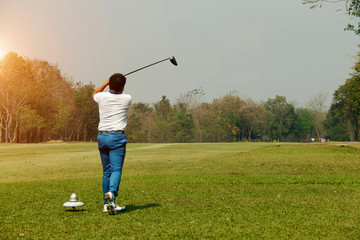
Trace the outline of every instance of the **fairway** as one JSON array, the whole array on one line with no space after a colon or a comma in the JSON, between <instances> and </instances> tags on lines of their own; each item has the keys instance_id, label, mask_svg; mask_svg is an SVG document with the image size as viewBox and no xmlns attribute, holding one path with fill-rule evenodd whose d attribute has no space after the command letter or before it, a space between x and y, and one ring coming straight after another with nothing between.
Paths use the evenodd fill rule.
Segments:
<instances>
[{"instance_id":1,"label":"fairway","mask_svg":"<svg viewBox=\"0 0 360 240\"><path fill-rule=\"evenodd\" d=\"M122 206L127 206L126 211L114 216L102 213L102 192L101 187L102 169L96 143L83 143L0 144L0 239L7 239L360 239L360 152L358 145L340 146L336 144L306 143L308 144L282 143L279 148L273 143L230 143L152 144L128 144L121 185L117 202ZM74 191L85 206L75 211L67 211L62 205Z\"/></svg>"}]
</instances>

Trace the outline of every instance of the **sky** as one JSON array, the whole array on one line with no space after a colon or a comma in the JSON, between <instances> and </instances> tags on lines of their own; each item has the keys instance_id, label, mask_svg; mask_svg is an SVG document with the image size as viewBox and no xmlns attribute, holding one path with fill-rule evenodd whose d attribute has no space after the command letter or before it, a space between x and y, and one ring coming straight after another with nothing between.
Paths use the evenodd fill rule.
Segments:
<instances>
[{"instance_id":1,"label":"sky","mask_svg":"<svg viewBox=\"0 0 360 240\"><path fill-rule=\"evenodd\" d=\"M174 103L185 93L194 89L202 89L205 94L204 101L208 102L234 91L243 98L250 98L258 102L265 101L278 95L284 96L299 107L305 106L311 98L320 94L328 94L327 105L331 103L333 93L349 77L358 51L359 37L344 29L349 22L355 22L345 12L336 10L344 8L343 4L326 4L321 8L309 9L310 5L304 5L302 0L185 0L179 1L165 0L20 0L0 0L0 58L10 51L31 59L41 59L58 65L63 74L71 78L74 82L92 83L99 86L114 73L126 73L165 58L175 56L179 66L174 66L169 62L164 62L127 76L125 92L131 94L134 102L156 103L164 95Z\"/></svg>"}]
</instances>

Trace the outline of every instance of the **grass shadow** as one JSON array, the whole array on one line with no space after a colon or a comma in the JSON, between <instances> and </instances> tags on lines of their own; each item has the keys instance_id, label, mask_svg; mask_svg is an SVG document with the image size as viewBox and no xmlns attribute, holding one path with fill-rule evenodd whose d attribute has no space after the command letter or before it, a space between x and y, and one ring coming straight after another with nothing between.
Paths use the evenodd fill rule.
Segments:
<instances>
[{"instance_id":1,"label":"grass shadow","mask_svg":"<svg viewBox=\"0 0 360 240\"><path fill-rule=\"evenodd\" d=\"M131 204L130 205L126 205L126 209L125 212L129 212L139 210L141 210L154 207L159 207L162 205L158 204L152 203L151 204L141 205L139 206Z\"/></svg>"}]
</instances>

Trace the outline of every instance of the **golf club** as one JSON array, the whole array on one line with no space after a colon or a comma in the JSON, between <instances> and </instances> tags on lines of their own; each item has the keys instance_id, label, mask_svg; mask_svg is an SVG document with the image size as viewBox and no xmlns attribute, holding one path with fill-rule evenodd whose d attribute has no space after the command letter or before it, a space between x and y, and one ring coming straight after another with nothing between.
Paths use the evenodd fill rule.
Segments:
<instances>
[{"instance_id":1,"label":"golf club","mask_svg":"<svg viewBox=\"0 0 360 240\"><path fill-rule=\"evenodd\" d=\"M127 76L128 75L136 72L151 66L162 62L167 60L171 60L170 61L173 65L177 66L177 62L174 56L167 58L154 63L148 65L133 71L126 74L123 76Z\"/></svg>"}]
</instances>

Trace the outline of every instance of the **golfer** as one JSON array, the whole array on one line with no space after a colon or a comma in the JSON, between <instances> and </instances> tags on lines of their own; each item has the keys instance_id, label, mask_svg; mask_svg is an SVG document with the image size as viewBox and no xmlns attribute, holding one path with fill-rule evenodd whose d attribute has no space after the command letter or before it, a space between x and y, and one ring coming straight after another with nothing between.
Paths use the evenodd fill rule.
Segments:
<instances>
[{"instance_id":1,"label":"golfer","mask_svg":"<svg viewBox=\"0 0 360 240\"><path fill-rule=\"evenodd\" d=\"M126 150L127 139L124 133L124 130L127 124L127 112L132 100L131 96L127 94L123 94L124 87L127 79L121 74L118 73L114 74L104 83L93 92L92 97L99 107L99 116L98 135L97 137L99 150L103 168L103 174L102 187L104 199L104 207L103 212L108 212L111 216L117 212L125 209L125 207L118 207L115 202L115 198L118 196L118 192L121 179L122 171ZM102 91L109 85L110 91L106 92Z\"/></svg>"}]
</instances>

